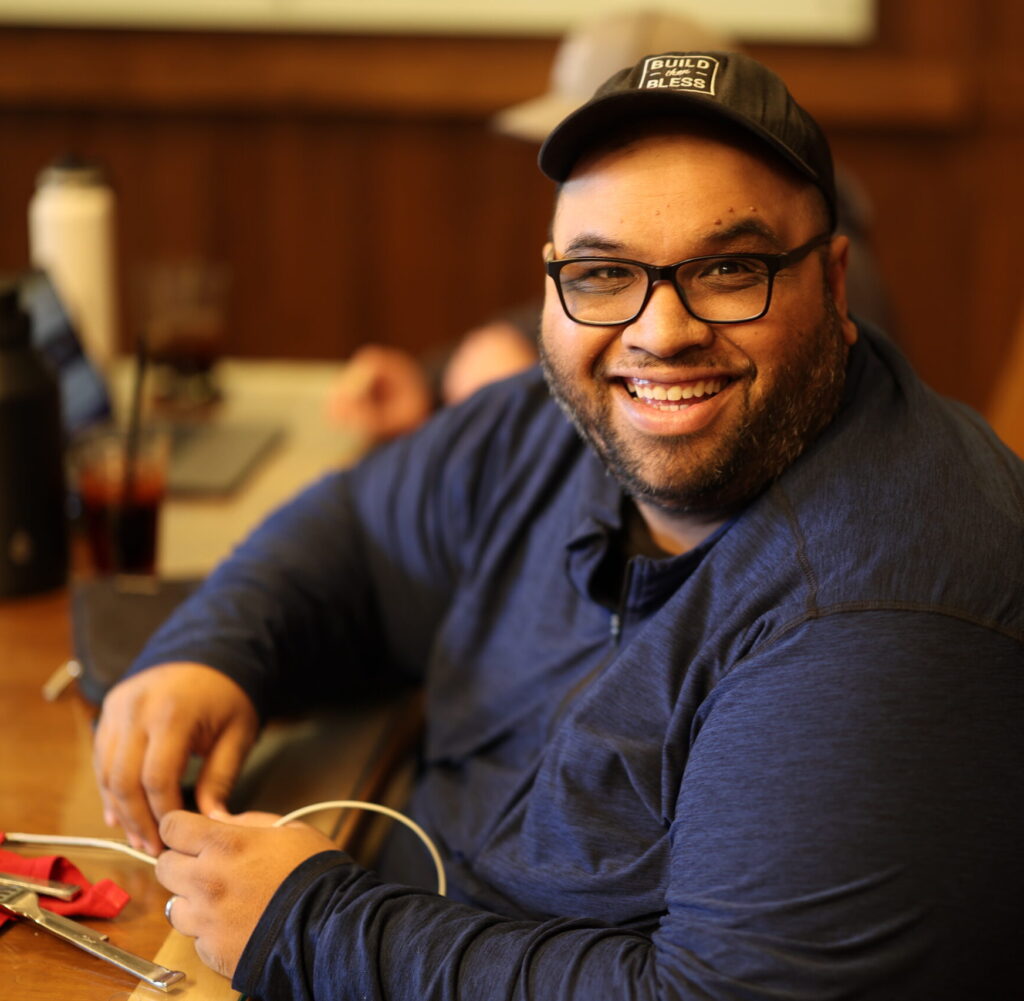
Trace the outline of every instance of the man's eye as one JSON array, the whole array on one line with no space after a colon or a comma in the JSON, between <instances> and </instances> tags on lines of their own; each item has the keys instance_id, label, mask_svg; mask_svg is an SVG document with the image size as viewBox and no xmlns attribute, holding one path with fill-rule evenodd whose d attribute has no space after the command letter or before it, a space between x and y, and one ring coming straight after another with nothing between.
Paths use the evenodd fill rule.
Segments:
<instances>
[{"instance_id":1,"label":"man's eye","mask_svg":"<svg viewBox=\"0 0 1024 1001\"><path fill-rule=\"evenodd\" d=\"M576 291L601 291L617 289L629 284L636 279L636 272L627 266L611 262L596 262L576 265L564 269L562 275L563 286Z\"/></svg>"},{"instance_id":2,"label":"man's eye","mask_svg":"<svg viewBox=\"0 0 1024 1001\"><path fill-rule=\"evenodd\" d=\"M628 268L615 264L591 265L583 271L580 277L595 280L615 280L632 277L632 271Z\"/></svg>"},{"instance_id":3,"label":"man's eye","mask_svg":"<svg viewBox=\"0 0 1024 1001\"><path fill-rule=\"evenodd\" d=\"M761 274L765 271L763 264L753 259L741 258L727 258L707 263L701 274L702 277L728 277Z\"/></svg>"},{"instance_id":4,"label":"man's eye","mask_svg":"<svg viewBox=\"0 0 1024 1001\"><path fill-rule=\"evenodd\" d=\"M695 263L692 270L684 269L679 278L687 285L699 286L709 291L728 291L741 290L760 286L768 280L768 269L763 262L755 258L735 257L737 258L720 258L713 260Z\"/></svg>"}]
</instances>

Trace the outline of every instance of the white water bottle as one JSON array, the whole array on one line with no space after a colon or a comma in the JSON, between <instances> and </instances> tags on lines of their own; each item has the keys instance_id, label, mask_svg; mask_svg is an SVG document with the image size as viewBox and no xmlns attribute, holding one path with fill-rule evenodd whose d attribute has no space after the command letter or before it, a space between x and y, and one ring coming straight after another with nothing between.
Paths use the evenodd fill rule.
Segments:
<instances>
[{"instance_id":1,"label":"white water bottle","mask_svg":"<svg viewBox=\"0 0 1024 1001\"><path fill-rule=\"evenodd\" d=\"M29 241L32 264L49 274L78 333L85 353L100 369L107 369L117 352L117 288L115 266L115 197L99 166L70 155L60 158L39 173L36 190L29 205Z\"/></svg>"}]
</instances>

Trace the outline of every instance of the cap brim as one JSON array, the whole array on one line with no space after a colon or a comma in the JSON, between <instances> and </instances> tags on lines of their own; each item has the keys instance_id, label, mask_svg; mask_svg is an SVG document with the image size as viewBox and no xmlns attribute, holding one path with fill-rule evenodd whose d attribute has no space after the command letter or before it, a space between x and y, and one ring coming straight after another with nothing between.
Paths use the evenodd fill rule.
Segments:
<instances>
[{"instance_id":1,"label":"cap brim","mask_svg":"<svg viewBox=\"0 0 1024 1001\"><path fill-rule=\"evenodd\" d=\"M542 146L538 158L539 167L551 180L562 181L567 179L577 161L594 147L600 144L601 138L623 125L660 117L681 120L691 116L695 119L730 123L761 140L812 182L819 183L813 169L756 123L719 102L695 93L630 91L605 96L576 110L552 131Z\"/></svg>"}]
</instances>

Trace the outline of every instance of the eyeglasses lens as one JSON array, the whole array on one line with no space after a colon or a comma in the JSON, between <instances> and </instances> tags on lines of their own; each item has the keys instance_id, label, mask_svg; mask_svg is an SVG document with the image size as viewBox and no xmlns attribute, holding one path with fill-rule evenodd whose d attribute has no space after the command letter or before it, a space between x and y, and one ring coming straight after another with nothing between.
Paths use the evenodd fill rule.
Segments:
<instances>
[{"instance_id":1,"label":"eyeglasses lens","mask_svg":"<svg viewBox=\"0 0 1024 1001\"><path fill-rule=\"evenodd\" d=\"M766 263L755 258L735 257L721 257L683 263L675 272L674 280L689 310L700 319L712 322L737 322L759 315L765 310L771 284L771 272ZM559 282L566 310L574 320L586 323L613 324L630 322L643 307L651 279L646 271L638 265L620 261L579 259L567 262L559 271Z\"/></svg>"}]
</instances>

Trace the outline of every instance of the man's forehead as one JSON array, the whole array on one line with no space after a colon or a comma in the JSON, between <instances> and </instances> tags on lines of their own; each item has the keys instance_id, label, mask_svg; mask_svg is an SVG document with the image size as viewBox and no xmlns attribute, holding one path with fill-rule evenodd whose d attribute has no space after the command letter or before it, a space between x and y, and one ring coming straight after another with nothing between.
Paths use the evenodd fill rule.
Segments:
<instances>
[{"instance_id":1,"label":"man's forehead","mask_svg":"<svg viewBox=\"0 0 1024 1001\"><path fill-rule=\"evenodd\" d=\"M567 181L560 186L552 229L599 230L668 223L712 231L741 229L752 235L764 235L788 228L783 221L786 216L802 217L824 206L816 188L775 157L766 157L748 143L727 141L732 129L676 128L638 131L580 161Z\"/></svg>"},{"instance_id":2,"label":"man's forehead","mask_svg":"<svg viewBox=\"0 0 1024 1001\"><path fill-rule=\"evenodd\" d=\"M703 228L696 226L688 230L672 227L671 236L689 241L694 247L693 254L727 251L741 241L748 249L754 248L761 251L783 251L790 241L764 220L755 215L742 216L734 215ZM639 247L635 237L619 228L583 230L558 234L560 241L558 251L560 255L630 256L631 252ZM651 237L655 235L649 227L641 229L641 237Z\"/></svg>"}]
</instances>

